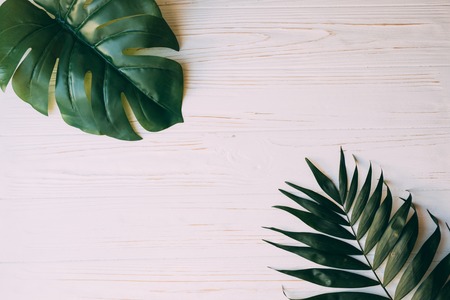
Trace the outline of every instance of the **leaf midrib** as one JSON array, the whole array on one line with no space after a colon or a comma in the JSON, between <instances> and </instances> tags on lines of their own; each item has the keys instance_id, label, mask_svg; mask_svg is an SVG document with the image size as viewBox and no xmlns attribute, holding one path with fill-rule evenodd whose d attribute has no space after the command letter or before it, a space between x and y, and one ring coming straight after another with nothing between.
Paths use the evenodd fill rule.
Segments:
<instances>
[{"instance_id":1,"label":"leaf midrib","mask_svg":"<svg viewBox=\"0 0 450 300\"><path fill-rule=\"evenodd\" d=\"M391 300L395 299L389 294L389 293L385 286L383 284L380 278L374 269L372 265L372 264L367 256L364 252L364 248L361 243L356 234L355 228L354 227L354 223L353 225L349 224L351 225L349 226L352 232L352 233L355 237L355 239L362 253L362 254L374 275L379 283L379 284L383 289L386 294L389 298ZM350 218L348 214L345 214L346 218L350 223Z\"/></svg>"},{"instance_id":2,"label":"leaf midrib","mask_svg":"<svg viewBox=\"0 0 450 300\"><path fill-rule=\"evenodd\" d=\"M149 95L138 86L134 84L128 76L120 70L120 68L113 63L102 53L94 46L89 43L77 32L63 19L56 17L54 20L59 23L62 28L67 31L79 42L91 49L95 53L102 58L102 60L111 66L115 70L133 86L137 89L147 97L149 98L155 103L167 110L171 111L175 115L179 116L179 112L176 112L162 104Z\"/></svg>"}]
</instances>

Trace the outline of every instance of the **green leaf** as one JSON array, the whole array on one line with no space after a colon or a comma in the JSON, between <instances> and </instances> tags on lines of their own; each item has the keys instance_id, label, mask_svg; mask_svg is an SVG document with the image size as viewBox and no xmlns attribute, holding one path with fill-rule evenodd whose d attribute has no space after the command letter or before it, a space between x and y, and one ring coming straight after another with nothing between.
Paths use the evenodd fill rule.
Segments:
<instances>
[{"instance_id":1,"label":"green leaf","mask_svg":"<svg viewBox=\"0 0 450 300\"><path fill-rule=\"evenodd\" d=\"M380 205L382 194L382 189L384 181L383 174L381 174L377 185L372 195L368 201L364 209L359 222L357 234L357 238L360 239L365 235L372 224L376 213Z\"/></svg>"},{"instance_id":2,"label":"green leaf","mask_svg":"<svg viewBox=\"0 0 450 300\"><path fill-rule=\"evenodd\" d=\"M357 193L358 185L358 168L356 165L354 171L351 181L349 191L346 198L345 205L345 211L348 212L349 212L353 204Z\"/></svg>"},{"instance_id":3,"label":"green leaf","mask_svg":"<svg viewBox=\"0 0 450 300\"><path fill-rule=\"evenodd\" d=\"M128 1L114 0L99 0L88 3L84 0L35 0L40 8L26 0L6 0L0 7L0 86L4 91L11 78L13 89L19 97L43 114L48 114L48 105L50 78L56 65L56 77L55 98L61 114L65 122L86 132L94 134L105 135L124 140L136 140L140 139L133 129L126 114L124 101L128 103L140 124L148 131L160 131L183 121L181 110L183 91L183 73L180 64L168 59L154 56L143 56L127 55L124 51L131 48L143 48L164 47L178 50L179 46L175 36L163 18L155 1L151 0Z\"/></svg>"},{"instance_id":4,"label":"green leaf","mask_svg":"<svg viewBox=\"0 0 450 300\"><path fill-rule=\"evenodd\" d=\"M312 268L314 269L294 270L276 270L282 273L317 284L322 286L340 288L358 288L379 285L377 281L361 275L345 271L330 269Z\"/></svg>"},{"instance_id":5,"label":"green leaf","mask_svg":"<svg viewBox=\"0 0 450 300\"><path fill-rule=\"evenodd\" d=\"M370 267L366 264L350 256L332 253L331 251L323 251L307 247L288 246L264 240L266 242L272 245L289 252L293 253L318 264L330 267L337 268L353 270L370 270Z\"/></svg>"},{"instance_id":6,"label":"green leaf","mask_svg":"<svg viewBox=\"0 0 450 300\"><path fill-rule=\"evenodd\" d=\"M360 299L369 300L389 300L389 298L388 298L373 294L357 292L339 292L337 293L332 293L324 294L307 298L301 299L296 299L299 300L362 300Z\"/></svg>"},{"instance_id":7,"label":"green leaf","mask_svg":"<svg viewBox=\"0 0 450 300\"><path fill-rule=\"evenodd\" d=\"M313 174L322 190L334 200L342 204L342 203L339 192L332 180L330 179L317 168L308 158L305 159Z\"/></svg>"},{"instance_id":8,"label":"green leaf","mask_svg":"<svg viewBox=\"0 0 450 300\"><path fill-rule=\"evenodd\" d=\"M327 209L315 202L295 195L279 188L279 191L313 214L319 217L334 223L348 226L349 222L342 217L336 213Z\"/></svg>"},{"instance_id":9,"label":"green leaf","mask_svg":"<svg viewBox=\"0 0 450 300\"><path fill-rule=\"evenodd\" d=\"M329 269L318 268L294 270L280 270L280 272L320 285L341 288L356 288L380 285L387 297L357 292L343 291L314 296L306 299L340 299L344 300L361 299L385 299L400 300L420 284L413 296L413 300L447 300L450 296L450 254L440 261L435 269L424 279L425 274L430 271L430 266L440 245L441 235L438 220L430 214L437 227L435 231L420 248L416 245L419 234L419 221L417 212L410 195L399 208L395 209L392 218L393 200L391 191L388 185L385 199L381 202L383 192L384 178L383 171L372 194L370 193L372 177L372 165L369 169L363 185L358 192L358 166L354 171L348 192L345 196L343 190L347 189L348 181L344 156L341 148L339 171L339 187L340 207L335 203L336 197L331 186L331 180L308 160L309 165L323 190L334 199L330 199L310 190L288 183L293 187L309 196L313 201L282 191L287 196L312 212L307 212L284 206L274 206L292 214L314 230L327 234L286 231L274 228L268 229L279 232L304 244L300 247L270 242L273 246L298 255L313 262L333 268ZM370 270L374 273L376 280L366 277L362 274L344 270ZM382 283L376 270L387 260ZM397 276L401 279L396 289L386 288ZM342 214L345 221L351 220L350 225L344 228L339 222ZM353 239L360 249L340 239L343 238ZM368 254L376 246L373 261ZM413 249L420 249L416 255L412 254ZM390 295L390 290L395 291L395 298ZM359 255L357 259L349 255ZM413 211L408 220L411 207ZM365 262L360 258L364 255ZM343 207L345 212L339 212ZM364 236L366 241L363 247Z\"/></svg>"},{"instance_id":10,"label":"green leaf","mask_svg":"<svg viewBox=\"0 0 450 300\"><path fill-rule=\"evenodd\" d=\"M390 252L385 271L383 283L386 287L398 273L406 262L412 251L417 240L418 234L418 218L417 213L415 210L413 215L406 225L398 241L391 252Z\"/></svg>"},{"instance_id":11,"label":"green leaf","mask_svg":"<svg viewBox=\"0 0 450 300\"><path fill-rule=\"evenodd\" d=\"M369 198L371 185L372 175L372 167L371 164L364 183L360 191L356 200L355 205L352 211L351 218L351 225L353 225L357 222L363 211Z\"/></svg>"},{"instance_id":12,"label":"green leaf","mask_svg":"<svg viewBox=\"0 0 450 300\"><path fill-rule=\"evenodd\" d=\"M397 288L395 294L395 300L400 300L410 292L420 281L423 277L430 266L438 248L441 238L441 233L438 221L436 217L429 213L430 216L437 227L433 234L430 236L422 246L412 261L407 267L404 272L400 280Z\"/></svg>"},{"instance_id":13,"label":"green leaf","mask_svg":"<svg viewBox=\"0 0 450 300\"><path fill-rule=\"evenodd\" d=\"M449 280L441 290L439 294L436 299L437 300L446 300L450 299L450 282Z\"/></svg>"},{"instance_id":14,"label":"green leaf","mask_svg":"<svg viewBox=\"0 0 450 300\"><path fill-rule=\"evenodd\" d=\"M340 149L340 157L339 178L339 187L340 203L344 205L346 200L347 194L347 184L348 186L347 172L345 158L344 153L342 147Z\"/></svg>"},{"instance_id":15,"label":"green leaf","mask_svg":"<svg viewBox=\"0 0 450 300\"><path fill-rule=\"evenodd\" d=\"M362 251L355 247L341 240L330 237L325 235L314 233L285 231L283 230L271 227L264 227L266 228L283 234L293 239L311 247L315 249L325 251L329 251L331 248L335 254L350 255L362 255Z\"/></svg>"},{"instance_id":16,"label":"green leaf","mask_svg":"<svg viewBox=\"0 0 450 300\"><path fill-rule=\"evenodd\" d=\"M390 190L388 186L387 190L387 194L383 202L375 215L374 219L370 228L368 232L365 244L364 250L364 254L367 255L373 248L380 239L384 232L385 232L388 225L391 212L392 208L392 195Z\"/></svg>"},{"instance_id":17,"label":"green leaf","mask_svg":"<svg viewBox=\"0 0 450 300\"><path fill-rule=\"evenodd\" d=\"M450 274L450 253L444 258L440 262L434 269L431 273L422 283L416 291L412 299L413 300L436 300L436 298L447 281Z\"/></svg>"},{"instance_id":18,"label":"green leaf","mask_svg":"<svg viewBox=\"0 0 450 300\"><path fill-rule=\"evenodd\" d=\"M351 233L341 226L339 225L320 218L311 213L299 210L284 206L274 206L274 208L280 209L290 213L298 218L304 222L304 223L320 232L333 235L340 238L349 239L356 239Z\"/></svg>"},{"instance_id":19,"label":"green leaf","mask_svg":"<svg viewBox=\"0 0 450 300\"><path fill-rule=\"evenodd\" d=\"M376 249L375 254L374 261L372 265L375 270L379 267L389 254L397 242L405 225L409 210L411 206L412 201L412 197L410 195L405 202L399 209L393 217L387 227L379 241Z\"/></svg>"},{"instance_id":20,"label":"green leaf","mask_svg":"<svg viewBox=\"0 0 450 300\"><path fill-rule=\"evenodd\" d=\"M345 213L341 208L331 201L325 197L309 189L307 189L289 182L286 182L286 184L310 197L313 200L319 203L325 207L334 211L342 215L345 215Z\"/></svg>"}]
</instances>

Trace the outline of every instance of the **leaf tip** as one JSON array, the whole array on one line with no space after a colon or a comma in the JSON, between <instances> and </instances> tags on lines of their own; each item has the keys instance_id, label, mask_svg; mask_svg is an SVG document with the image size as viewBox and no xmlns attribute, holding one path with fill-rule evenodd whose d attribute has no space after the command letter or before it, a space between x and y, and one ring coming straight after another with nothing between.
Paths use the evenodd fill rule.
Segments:
<instances>
[{"instance_id":1,"label":"leaf tip","mask_svg":"<svg viewBox=\"0 0 450 300\"><path fill-rule=\"evenodd\" d=\"M282 284L282 292L283 294L286 298L291 300L291 299L287 294L286 289Z\"/></svg>"},{"instance_id":2,"label":"leaf tip","mask_svg":"<svg viewBox=\"0 0 450 300\"><path fill-rule=\"evenodd\" d=\"M406 199L402 197L399 197L402 201L407 202L412 202L412 196L410 192L408 196Z\"/></svg>"},{"instance_id":3,"label":"leaf tip","mask_svg":"<svg viewBox=\"0 0 450 300\"><path fill-rule=\"evenodd\" d=\"M408 201L412 202L412 195L410 191L408 191L409 194L407 199L405 200Z\"/></svg>"},{"instance_id":4,"label":"leaf tip","mask_svg":"<svg viewBox=\"0 0 450 300\"><path fill-rule=\"evenodd\" d=\"M289 186L296 189L302 188L290 182L286 181L285 183Z\"/></svg>"},{"instance_id":5,"label":"leaf tip","mask_svg":"<svg viewBox=\"0 0 450 300\"><path fill-rule=\"evenodd\" d=\"M180 45L177 39L175 39L175 43L173 49L173 50L178 51L180 51Z\"/></svg>"},{"instance_id":6,"label":"leaf tip","mask_svg":"<svg viewBox=\"0 0 450 300\"><path fill-rule=\"evenodd\" d=\"M137 135L133 137L135 138L131 141L140 141L144 139L139 135L136 134Z\"/></svg>"},{"instance_id":7,"label":"leaf tip","mask_svg":"<svg viewBox=\"0 0 450 300\"><path fill-rule=\"evenodd\" d=\"M435 224L439 226L439 221L427 208L427 211L432 220L436 223Z\"/></svg>"}]
</instances>

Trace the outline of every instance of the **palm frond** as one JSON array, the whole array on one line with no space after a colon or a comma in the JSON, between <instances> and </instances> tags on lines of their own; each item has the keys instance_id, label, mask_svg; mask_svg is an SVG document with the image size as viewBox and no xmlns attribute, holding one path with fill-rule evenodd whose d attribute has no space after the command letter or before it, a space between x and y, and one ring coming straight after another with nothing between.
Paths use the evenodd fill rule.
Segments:
<instances>
[{"instance_id":1,"label":"palm frond","mask_svg":"<svg viewBox=\"0 0 450 300\"><path fill-rule=\"evenodd\" d=\"M373 170L370 166L361 188L358 188L359 173L357 165L350 179L347 169L344 152L341 148L339 171L339 187L307 158L306 161L321 189L327 196L292 183L287 184L308 197L304 197L282 189L279 190L305 210L284 206L274 206L291 214L319 233L286 231L275 227L264 227L293 239L302 244L298 246L286 245L269 241L265 242L328 268L317 268L290 270L276 270L282 273L326 287L358 289L373 286L379 286L382 295L364 292L360 290L328 293L307 298L304 300L378 300L382 299L399 300L409 295L415 300L450 300L450 254L446 255L433 269L431 265L441 242L441 231L438 219L428 211L428 215L437 227L421 246L417 245L419 233L419 217L410 195L397 210L392 211L394 201L390 190L384 181L384 176L382 171L372 192ZM380 277L378 269L384 264L384 275ZM392 286L393 279L399 277L397 286ZM416 246L419 250L415 255L411 254ZM374 251L373 259L368 255ZM356 242L354 247L351 241Z\"/></svg>"}]
</instances>

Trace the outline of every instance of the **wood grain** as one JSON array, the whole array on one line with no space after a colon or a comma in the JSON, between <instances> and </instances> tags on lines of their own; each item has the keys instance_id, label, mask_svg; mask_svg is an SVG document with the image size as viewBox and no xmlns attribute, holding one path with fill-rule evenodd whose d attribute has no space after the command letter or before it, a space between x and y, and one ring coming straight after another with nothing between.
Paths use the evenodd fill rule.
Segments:
<instances>
[{"instance_id":1,"label":"wood grain","mask_svg":"<svg viewBox=\"0 0 450 300\"><path fill-rule=\"evenodd\" d=\"M339 146L343 146L349 159L353 153L365 171L371 160L378 175L382 169L395 195L404 197L410 191L421 211L422 229L428 234L434 229L426 220L425 207L444 221L450 222L450 4L443 0L359 0L246 0L160 0L159 4L165 17L179 38L182 50L178 53L161 49L138 51L168 56L182 62L186 75L186 91L183 107L186 122L161 133L147 133L134 123L145 140L132 144L85 134L64 124L54 104L49 118L42 116L16 97L9 86L0 104L0 299L15 300L105 299L208 300L242 299L283 300L282 285L292 297L304 297L320 292L322 288L277 273L266 266L291 268L310 266L308 262L265 244L262 239L290 242L260 227L269 226L308 230L296 220L270 207L279 204L291 204L277 191L286 179L317 189L304 160L307 155L336 180ZM449 235L445 235L447 244L439 250L439 258L450 251Z\"/></svg>"}]
</instances>

